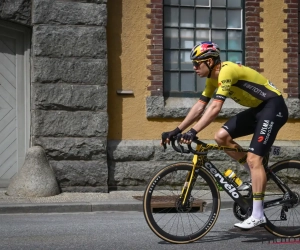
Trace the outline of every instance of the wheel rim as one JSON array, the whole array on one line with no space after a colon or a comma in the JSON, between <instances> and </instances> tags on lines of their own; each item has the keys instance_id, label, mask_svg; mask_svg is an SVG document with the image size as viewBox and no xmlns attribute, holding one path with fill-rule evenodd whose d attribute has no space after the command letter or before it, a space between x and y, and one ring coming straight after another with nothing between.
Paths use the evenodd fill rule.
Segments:
<instances>
[{"instance_id":1,"label":"wheel rim","mask_svg":"<svg viewBox=\"0 0 300 250\"><path fill-rule=\"evenodd\" d=\"M148 223L152 229L157 235L165 240L172 242L182 243L186 241L192 241L205 235L210 229L214 223L219 213L219 201L217 192L209 189L207 185L207 181L213 181L205 179L200 175L198 176L189 199L183 205L180 195L187 174L191 167L183 166L178 166L175 171L159 175L157 181L153 181L152 185L148 189L151 193L146 201L144 205L148 211L153 211L150 213L148 212L147 218Z\"/></svg>"},{"instance_id":2,"label":"wheel rim","mask_svg":"<svg viewBox=\"0 0 300 250\"><path fill-rule=\"evenodd\" d=\"M265 203L269 200L280 199L290 201L285 205L279 205L267 208L266 207L264 211L267 218L267 222L266 228L271 232L276 235L286 237L298 237L300 234L300 207L299 205L300 201L299 197L300 191L300 165L289 166L289 168L285 168L288 164L273 170L276 174L291 190L293 194L292 195L285 191L286 192L281 191L274 182L273 180L268 180L267 187L265 197Z\"/></svg>"}]
</instances>

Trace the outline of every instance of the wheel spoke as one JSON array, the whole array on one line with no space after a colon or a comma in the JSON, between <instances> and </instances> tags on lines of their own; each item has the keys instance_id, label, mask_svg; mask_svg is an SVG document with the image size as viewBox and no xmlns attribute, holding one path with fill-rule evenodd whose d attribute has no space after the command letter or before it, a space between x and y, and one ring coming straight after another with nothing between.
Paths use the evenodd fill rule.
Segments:
<instances>
[{"instance_id":1,"label":"wheel spoke","mask_svg":"<svg viewBox=\"0 0 300 250\"><path fill-rule=\"evenodd\" d=\"M300 161L283 161L278 163L271 167L272 171L284 182L297 198L294 198L287 192L284 193L272 179L267 182L266 195L265 199L269 201L274 201L276 205L276 199L280 199L288 202L283 204L279 204L265 209L265 214L267 218L267 222L266 229L272 233L278 236L285 237L299 237L300 235L300 191Z\"/></svg>"},{"instance_id":2,"label":"wheel spoke","mask_svg":"<svg viewBox=\"0 0 300 250\"><path fill-rule=\"evenodd\" d=\"M191 242L204 236L211 228L215 222L219 213L220 205L219 193L215 184L211 176L207 174L205 170L200 170L190 196L183 205L180 196L188 173L192 168L192 164L174 164L159 172L150 182L145 192L144 203L144 212L146 220L153 232L163 239L175 243ZM210 223L209 227L206 226Z\"/></svg>"}]
</instances>

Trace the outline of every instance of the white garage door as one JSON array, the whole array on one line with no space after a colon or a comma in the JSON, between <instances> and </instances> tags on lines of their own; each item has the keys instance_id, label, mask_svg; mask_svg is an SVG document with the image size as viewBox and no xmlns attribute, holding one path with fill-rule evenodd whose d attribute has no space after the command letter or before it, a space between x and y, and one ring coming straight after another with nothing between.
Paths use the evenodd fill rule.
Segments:
<instances>
[{"instance_id":1,"label":"white garage door","mask_svg":"<svg viewBox=\"0 0 300 250\"><path fill-rule=\"evenodd\" d=\"M25 154L29 146L29 103L30 99L29 90L30 83L29 74L29 39L30 31L20 26L2 21L0 23L0 186L4 187L8 185L10 179L16 174L23 163L25 158Z\"/></svg>"}]
</instances>

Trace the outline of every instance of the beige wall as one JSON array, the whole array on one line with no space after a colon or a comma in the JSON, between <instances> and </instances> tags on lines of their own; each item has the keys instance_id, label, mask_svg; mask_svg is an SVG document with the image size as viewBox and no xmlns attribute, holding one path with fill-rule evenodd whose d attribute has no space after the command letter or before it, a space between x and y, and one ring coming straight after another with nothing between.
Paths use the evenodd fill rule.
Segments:
<instances>
[{"instance_id":1,"label":"beige wall","mask_svg":"<svg viewBox=\"0 0 300 250\"><path fill-rule=\"evenodd\" d=\"M287 38L287 34L282 32L282 30L288 28L284 21L287 17L283 10L287 8L286 4L282 1L265 0L260 4L264 11L260 14L263 19L261 36L264 40L260 43L260 47L264 49L260 56L264 59L260 65L264 70L263 74L269 79L283 92L283 88L286 88L286 84L282 82L284 78L287 78L287 74L283 73L283 69L288 67L285 62L284 64L284 59L288 56L282 49L286 47L286 43L283 40ZM277 137L277 139L282 140L300 140L300 120L289 120L287 124L282 128ZM287 94L282 94L286 98Z\"/></svg>"},{"instance_id":2,"label":"beige wall","mask_svg":"<svg viewBox=\"0 0 300 250\"><path fill-rule=\"evenodd\" d=\"M108 139L113 140L123 139L124 140L144 140L159 139L161 132L174 129L179 123L181 119L154 119L148 120L146 117L146 103L145 98L150 94L146 87L151 83L147 79L150 73L146 66L150 64L150 62L145 55L149 54L147 47L149 41L145 36L150 33L146 25L150 22L145 15L150 12L146 6L149 0L116 0L112 1L108 1L108 25L107 29L108 51L108 98L109 130ZM260 36L264 39L260 46L264 49L261 55L264 60L260 65L264 70L263 74L267 77L282 91L285 86L282 79L287 77L283 72L283 68L287 68L284 62L286 55L282 49L287 45L282 41L287 37L282 31L285 26L284 20L287 16L282 12L285 7L284 1L265 0L265 2L260 5L265 9L261 16L265 21L262 25L263 31ZM277 138L279 140L300 140L300 121L290 120L280 132ZM203 139L213 139L214 133L218 130L225 120L219 118L198 135ZM115 94L117 90L133 90L134 96L124 96ZM248 139L251 137L245 137L244 139Z\"/></svg>"},{"instance_id":3,"label":"beige wall","mask_svg":"<svg viewBox=\"0 0 300 250\"><path fill-rule=\"evenodd\" d=\"M263 39L259 46L263 49L261 56L263 58L263 62L260 63L260 67L264 69L263 74L271 81L281 90L286 87L282 79L287 78L287 74L283 72L283 68L286 68L286 65L283 60L287 57L287 53L283 52L283 48L286 47L286 42L285 44L283 40L287 38L287 34L282 32L282 30L287 28L286 23L284 23L284 19L286 18L286 14L282 10L287 7L284 1L265 0L261 3L261 7L265 10L260 14L264 21L261 26L263 30L260 34ZM286 97L285 93L283 97Z\"/></svg>"}]
</instances>

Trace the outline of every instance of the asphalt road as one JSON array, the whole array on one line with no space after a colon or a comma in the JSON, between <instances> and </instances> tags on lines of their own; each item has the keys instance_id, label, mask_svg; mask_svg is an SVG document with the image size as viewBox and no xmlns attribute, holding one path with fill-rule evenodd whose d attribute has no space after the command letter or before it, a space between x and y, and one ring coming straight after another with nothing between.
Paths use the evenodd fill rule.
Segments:
<instances>
[{"instance_id":1,"label":"asphalt road","mask_svg":"<svg viewBox=\"0 0 300 250\"><path fill-rule=\"evenodd\" d=\"M68 213L64 214L60 213L34 214L0 214L0 249L10 250L11 249L34 250L38 249L47 250L69 249L126 250L153 250L171 250L219 249L249 249L253 250L266 249L300 249L299 239L292 244L289 242L283 242L271 235L262 228L254 229L250 231L241 231L232 226L237 221L232 214L231 209L225 209L221 211L218 221L212 230L203 238L198 242L182 245L176 245L165 242L152 233L148 227L141 212L103 212L81 213Z\"/></svg>"}]
</instances>

